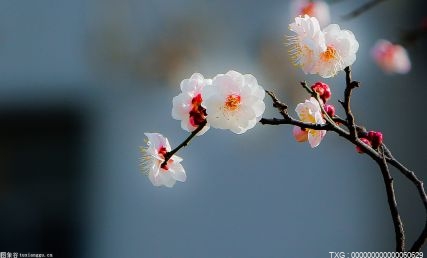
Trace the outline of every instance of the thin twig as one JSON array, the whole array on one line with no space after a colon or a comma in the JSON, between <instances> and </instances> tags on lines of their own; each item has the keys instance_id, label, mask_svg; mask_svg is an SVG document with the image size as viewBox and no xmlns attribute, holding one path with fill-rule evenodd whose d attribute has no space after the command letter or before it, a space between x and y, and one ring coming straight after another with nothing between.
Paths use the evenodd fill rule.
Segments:
<instances>
[{"instance_id":1,"label":"thin twig","mask_svg":"<svg viewBox=\"0 0 427 258\"><path fill-rule=\"evenodd\" d=\"M358 8L343 16L342 15L342 19L348 20L352 18L354 18L371 9L371 8L386 0L373 0L371 1L366 3Z\"/></svg>"},{"instance_id":2,"label":"thin twig","mask_svg":"<svg viewBox=\"0 0 427 258\"><path fill-rule=\"evenodd\" d=\"M327 121L331 124L335 124L335 122L329 115L325 110L324 107L323 102L320 98L319 94L308 87L306 82L305 81L301 81L303 82L300 82L301 86L305 89L310 93L312 97L314 97L319 104L320 108L325 119Z\"/></svg>"},{"instance_id":3,"label":"thin twig","mask_svg":"<svg viewBox=\"0 0 427 258\"><path fill-rule=\"evenodd\" d=\"M277 98L273 92L269 91L266 90L266 92L270 97L271 98L273 103L273 107L275 107L283 117L283 119L273 118L270 119L266 118L262 118L260 121L261 124L275 125L288 124L298 126L302 128L308 129L321 130L331 130L331 129L330 125L326 124L319 124L305 123L301 121L295 119L290 116L287 111L288 106L282 102Z\"/></svg>"},{"instance_id":4,"label":"thin twig","mask_svg":"<svg viewBox=\"0 0 427 258\"><path fill-rule=\"evenodd\" d=\"M278 99L273 92L266 90L265 91L271 98L273 102L273 107L277 108L279 112L284 118L288 117L288 115L287 110L288 106L279 100Z\"/></svg>"},{"instance_id":5,"label":"thin twig","mask_svg":"<svg viewBox=\"0 0 427 258\"><path fill-rule=\"evenodd\" d=\"M395 232L396 250L397 252L401 252L405 250L405 236L402 222L398 211L396 198L395 196L393 184L393 178L392 178L387 165L386 158L382 150L382 159L376 160L381 170L386 189L388 202L393 221L394 228Z\"/></svg>"},{"instance_id":6,"label":"thin twig","mask_svg":"<svg viewBox=\"0 0 427 258\"><path fill-rule=\"evenodd\" d=\"M285 119L271 118L262 118L260 121L261 124L266 125L264 124L271 125L281 125L286 124L298 126L305 129L324 130L330 130L333 128L328 124L319 124L305 123L301 121L295 119L289 116Z\"/></svg>"},{"instance_id":7,"label":"thin twig","mask_svg":"<svg viewBox=\"0 0 427 258\"><path fill-rule=\"evenodd\" d=\"M414 252L420 251L422 246L427 242L427 195L425 190L423 181L417 177L415 173L407 168L396 159L393 156L391 152L385 144L382 144L382 150L387 162L388 163L397 169L415 185L417 189L420 198L423 204L426 214L426 218L424 227L418 238L416 240L409 251ZM343 119L336 116L334 119L337 122L347 125L347 121ZM356 125L356 128L360 131L365 130L363 127ZM374 154L373 158L376 158ZM363 150L366 151L366 149Z\"/></svg>"},{"instance_id":8,"label":"thin twig","mask_svg":"<svg viewBox=\"0 0 427 258\"><path fill-rule=\"evenodd\" d=\"M300 83L303 88L311 95L313 96L314 92L310 87L309 88L306 82L307 81L301 81Z\"/></svg>"},{"instance_id":9,"label":"thin twig","mask_svg":"<svg viewBox=\"0 0 427 258\"><path fill-rule=\"evenodd\" d=\"M423 181L418 178L415 173L407 168L394 158L388 149L383 143L383 147L388 157L386 159L388 163L396 168L403 174L416 186L417 190L426 212L426 219L423 231L422 231L417 239L412 246L410 250L411 252L415 252L420 251L421 247L426 243L427 237L427 195L425 191Z\"/></svg>"},{"instance_id":10,"label":"thin twig","mask_svg":"<svg viewBox=\"0 0 427 258\"><path fill-rule=\"evenodd\" d=\"M172 156L182 148L188 145L188 144L191 140L193 138L202 130L207 123L207 121L205 120L193 131L191 133L182 143L172 150L166 153L164 156L165 159L161 165L162 166L166 166L167 164L167 163Z\"/></svg>"},{"instance_id":11,"label":"thin twig","mask_svg":"<svg viewBox=\"0 0 427 258\"><path fill-rule=\"evenodd\" d=\"M346 74L346 87L344 93L344 102L340 102L343 106L346 114L347 124L350 133L350 137L355 139L357 135L356 130L356 128L353 114L352 113L350 104L352 91L355 88L359 86L359 83L355 81L352 81L351 76L351 70L349 66L347 66L344 70Z\"/></svg>"}]
</instances>

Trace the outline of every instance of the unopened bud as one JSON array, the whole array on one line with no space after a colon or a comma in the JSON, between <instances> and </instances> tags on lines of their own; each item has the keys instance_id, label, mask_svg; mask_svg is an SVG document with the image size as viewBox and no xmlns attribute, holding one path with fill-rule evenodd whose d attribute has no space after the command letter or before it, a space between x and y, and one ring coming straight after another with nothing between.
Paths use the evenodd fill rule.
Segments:
<instances>
[{"instance_id":1,"label":"unopened bud","mask_svg":"<svg viewBox=\"0 0 427 258\"><path fill-rule=\"evenodd\" d=\"M364 138L360 138L361 141L366 144L370 146L371 146L371 143L368 139ZM356 151L361 154L365 153L364 152L359 146L356 146Z\"/></svg>"},{"instance_id":2,"label":"unopened bud","mask_svg":"<svg viewBox=\"0 0 427 258\"><path fill-rule=\"evenodd\" d=\"M383 140L383 136L381 132L371 131L369 131L367 137L371 142L373 148L376 149L382 144Z\"/></svg>"},{"instance_id":3,"label":"unopened bud","mask_svg":"<svg viewBox=\"0 0 427 258\"><path fill-rule=\"evenodd\" d=\"M328 85L322 82L316 82L315 84L311 86L311 89L319 94L319 96L323 101L325 103L330 99L331 95L331 91Z\"/></svg>"},{"instance_id":4,"label":"unopened bud","mask_svg":"<svg viewBox=\"0 0 427 258\"><path fill-rule=\"evenodd\" d=\"M329 117L333 118L331 117L334 117L335 113L335 107L333 105L327 104L325 106L324 104L324 109L329 116Z\"/></svg>"}]
</instances>

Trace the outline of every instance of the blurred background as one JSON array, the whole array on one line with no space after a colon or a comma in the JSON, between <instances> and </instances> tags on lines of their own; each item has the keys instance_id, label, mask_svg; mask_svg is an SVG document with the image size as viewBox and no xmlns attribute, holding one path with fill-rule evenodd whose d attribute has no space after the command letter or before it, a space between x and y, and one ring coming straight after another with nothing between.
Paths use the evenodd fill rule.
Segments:
<instances>
[{"instance_id":1,"label":"blurred background","mask_svg":"<svg viewBox=\"0 0 427 258\"><path fill-rule=\"evenodd\" d=\"M0 0L0 252L51 252L56 257L329 257L331 251L394 251L394 231L381 175L375 163L366 156L357 154L352 145L330 132L319 147L313 150L307 145L294 142L291 126L257 126L243 135L212 129L179 153L188 176L187 183L177 183L174 188L155 188L139 171L139 146L144 144L144 132L159 132L167 136L174 147L188 135L171 116L172 97L178 94L180 81L199 71L207 78L232 70L253 74L264 88L272 90L293 109L307 97L299 85L301 79L313 83L321 79L317 76L306 76L290 63L284 36L291 34L287 27L292 20L289 1L120 0L56 0L20 1ZM361 88L354 91L352 103L357 122L372 130L382 131L386 142L396 157L423 178L427 179L426 124L424 119L426 88L426 38L421 38L408 47L413 69L406 75L387 75L375 65L370 56L370 50L379 37L398 42L402 33L418 27L425 17L424 0L403 1L389 0L351 20L341 18L367 1L329 1L332 22L354 32L360 45L353 71L353 79L361 81ZM408 245L413 243L425 223L425 214L414 186L392 168L398 202L407 235ZM344 88L344 72L326 80L333 92L332 103L338 107ZM266 97L266 117L279 117Z\"/></svg>"}]
</instances>

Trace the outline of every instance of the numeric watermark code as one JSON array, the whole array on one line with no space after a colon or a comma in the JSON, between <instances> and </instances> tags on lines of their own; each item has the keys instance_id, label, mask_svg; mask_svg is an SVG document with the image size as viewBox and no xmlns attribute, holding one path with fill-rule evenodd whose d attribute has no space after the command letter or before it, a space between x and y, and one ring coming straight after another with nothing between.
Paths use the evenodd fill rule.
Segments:
<instances>
[{"instance_id":1,"label":"numeric watermark code","mask_svg":"<svg viewBox=\"0 0 427 258\"><path fill-rule=\"evenodd\" d=\"M423 258L423 252L329 252L330 256L328 257L333 258Z\"/></svg>"}]
</instances>

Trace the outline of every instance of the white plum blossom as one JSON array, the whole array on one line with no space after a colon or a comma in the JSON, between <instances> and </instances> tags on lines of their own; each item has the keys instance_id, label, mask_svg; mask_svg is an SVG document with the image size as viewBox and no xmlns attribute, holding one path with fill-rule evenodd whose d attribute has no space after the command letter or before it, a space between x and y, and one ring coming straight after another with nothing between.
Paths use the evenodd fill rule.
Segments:
<instances>
[{"instance_id":1,"label":"white plum blossom","mask_svg":"<svg viewBox=\"0 0 427 258\"><path fill-rule=\"evenodd\" d=\"M202 90L206 85L211 83L211 79L205 79L202 75L198 73L194 73L189 79L185 79L180 83L181 92L179 95L174 97L173 100L172 117L177 120L181 120L181 127L185 130L191 132L195 130L200 124L206 120L206 111L202 104L203 99L202 94ZM206 124L204 127L197 135L201 135L205 133L209 128L209 124Z\"/></svg>"},{"instance_id":2,"label":"white plum blossom","mask_svg":"<svg viewBox=\"0 0 427 258\"><path fill-rule=\"evenodd\" d=\"M180 163L183 159L175 155L172 156L168 161L166 165L162 165L165 159L165 154L171 150L171 148L167 138L158 133L144 133L148 139L147 146L140 147L141 156L140 169L143 174L148 176L149 179L154 186L161 186L172 187L176 181L184 182L186 179L186 174L184 168Z\"/></svg>"},{"instance_id":3,"label":"white plum blossom","mask_svg":"<svg viewBox=\"0 0 427 258\"><path fill-rule=\"evenodd\" d=\"M296 65L300 66L305 74L318 74L325 79L335 75L346 67L352 65L356 59L356 55L359 45L353 33L348 30L341 30L337 24L330 24L321 31L317 18L304 15L304 17L296 17L294 23L289 24L289 29L298 35L290 37L289 44L291 48L290 52Z\"/></svg>"},{"instance_id":4,"label":"white plum blossom","mask_svg":"<svg viewBox=\"0 0 427 258\"><path fill-rule=\"evenodd\" d=\"M314 124L325 124L326 122L323 117L321 109L319 103L315 98L311 97L309 100L305 100L305 102L297 105L295 110L299 117L302 122ZM308 141L311 147L314 148L318 146L322 140L326 133L326 130L316 130L307 128L305 129L308 133ZM295 130L293 133L295 134Z\"/></svg>"},{"instance_id":5,"label":"white plum blossom","mask_svg":"<svg viewBox=\"0 0 427 258\"><path fill-rule=\"evenodd\" d=\"M323 27L329 24L330 22L330 15L329 6L326 2L322 1L299 0L293 0L291 6L291 13L292 17L307 15L311 17L316 17L319 22L320 26Z\"/></svg>"},{"instance_id":6,"label":"white plum blossom","mask_svg":"<svg viewBox=\"0 0 427 258\"><path fill-rule=\"evenodd\" d=\"M230 71L225 74L219 74L212 79L212 84L206 85L202 91L204 100L203 103L206 109L207 115L207 120L212 127L220 129L228 129L237 134L241 134L254 127L261 117L265 109L265 104L263 100L265 96L265 91L258 83L255 77L250 74L243 75L235 71Z\"/></svg>"},{"instance_id":7,"label":"white plum blossom","mask_svg":"<svg viewBox=\"0 0 427 258\"><path fill-rule=\"evenodd\" d=\"M410 71L411 67L411 63L406 50L402 46L393 44L386 40L378 40L371 52L373 58L379 67L385 72L390 74L397 73L404 74Z\"/></svg>"},{"instance_id":8,"label":"white plum blossom","mask_svg":"<svg viewBox=\"0 0 427 258\"><path fill-rule=\"evenodd\" d=\"M320 76L324 78L328 78L335 75L346 67L352 65L356 59L356 53L359 47L359 44L354 35L351 31L347 30L341 30L338 24L331 24L322 30L324 34L326 46L326 50L320 54L319 62L317 66L317 71Z\"/></svg>"},{"instance_id":9,"label":"white plum blossom","mask_svg":"<svg viewBox=\"0 0 427 258\"><path fill-rule=\"evenodd\" d=\"M316 67L321 53L326 50L326 46L325 42L324 35L321 30L318 20L314 17L310 17L307 15L302 16L304 17L299 16L295 18L295 22L294 22L289 25L289 29L297 34L296 36L289 36L289 44L291 47L290 52L293 60L296 65L301 67L305 74L313 74L317 73Z\"/></svg>"}]
</instances>

